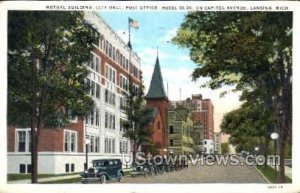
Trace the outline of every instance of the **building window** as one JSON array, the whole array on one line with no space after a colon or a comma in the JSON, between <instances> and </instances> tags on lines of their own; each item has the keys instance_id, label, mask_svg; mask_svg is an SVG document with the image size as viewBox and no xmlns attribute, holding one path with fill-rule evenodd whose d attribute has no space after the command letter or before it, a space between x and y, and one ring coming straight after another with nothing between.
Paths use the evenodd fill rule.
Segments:
<instances>
[{"instance_id":1,"label":"building window","mask_svg":"<svg viewBox=\"0 0 300 193\"><path fill-rule=\"evenodd\" d=\"M170 134L174 134L173 126L169 126L169 132Z\"/></svg>"},{"instance_id":2,"label":"building window","mask_svg":"<svg viewBox=\"0 0 300 193\"><path fill-rule=\"evenodd\" d=\"M94 152L94 136L91 136L90 139L90 152Z\"/></svg>"},{"instance_id":3,"label":"building window","mask_svg":"<svg viewBox=\"0 0 300 193\"><path fill-rule=\"evenodd\" d=\"M100 119L99 112L100 111L96 110L95 114L96 118L95 116L96 120L96 126L99 126L100 124Z\"/></svg>"},{"instance_id":4,"label":"building window","mask_svg":"<svg viewBox=\"0 0 300 193\"><path fill-rule=\"evenodd\" d=\"M69 164L65 164L65 172L68 173L69 171Z\"/></svg>"},{"instance_id":5,"label":"building window","mask_svg":"<svg viewBox=\"0 0 300 193\"><path fill-rule=\"evenodd\" d=\"M171 140L168 142L170 142L170 146L173 146L174 144L173 139L169 139Z\"/></svg>"},{"instance_id":6,"label":"building window","mask_svg":"<svg viewBox=\"0 0 300 193\"><path fill-rule=\"evenodd\" d=\"M157 129L160 130L161 128L160 122L158 120L157 125Z\"/></svg>"},{"instance_id":7,"label":"building window","mask_svg":"<svg viewBox=\"0 0 300 193\"><path fill-rule=\"evenodd\" d=\"M95 94L95 82L93 81L91 81L91 96L94 96Z\"/></svg>"},{"instance_id":8,"label":"building window","mask_svg":"<svg viewBox=\"0 0 300 193\"><path fill-rule=\"evenodd\" d=\"M77 138L77 132L75 131L69 131L65 130L64 133L64 151L67 152L76 152Z\"/></svg>"},{"instance_id":9,"label":"building window","mask_svg":"<svg viewBox=\"0 0 300 193\"><path fill-rule=\"evenodd\" d=\"M109 44L107 40L105 42L105 52L107 56L109 52Z\"/></svg>"},{"instance_id":10,"label":"building window","mask_svg":"<svg viewBox=\"0 0 300 193\"><path fill-rule=\"evenodd\" d=\"M127 91L128 90L128 86L129 82L128 83L128 78L124 77L126 76L120 75L120 87L123 89Z\"/></svg>"},{"instance_id":11,"label":"building window","mask_svg":"<svg viewBox=\"0 0 300 193\"><path fill-rule=\"evenodd\" d=\"M113 44L109 43L109 47L108 54L111 59L112 56L112 45Z\"/></svg>"},{"instance_id":12,"label":"building window","mask_svg":"<svg viewBox=\"0 0 300 193\"><path fill-rule=\"evenodd\" d=\"M16 129L16 151L21 152L30 152L31 150L31 129L29 128L25 128L27 129Z\"/></svg>"},{"instance_id":13,"label":"building window","mask_svg":"<svg viewBox=\"0 0 300 193\"><path fill-rule=\"evenodd\" d=\"M99 148L100 144L100 138L99 137L95 137L95 152L100 152L100 146Z\"/></svg>"},{"instance_id":14,"label":"building window","mask_svg":"<svg viewBox=\"0 0 300 193\"><path fill-rule=\"evenodd\" d=\"M24 164L20 164L19 167L19 173L26 173L26 165Z\"/></svg>"},{"instance_id":15,"label":"building window","mask_svg":"<svg viewBox=\"0 0 300 193\"><path fill-rule=\"evenodd\" d=\"M25 152L26 150L26 131L18 131L18 151L21 152Z\"/></svg>"},{"instance_id":16,"label":"building window","mask_svg":"<svg viewBox=\"0 0 300 193\"><path fill-rule=\"evenodd\" d=\"M115 153L116 144L116 140L114 139L113 138L111 143L112 143L111 147L112 145L111 149L112 147L112 153Z\"/></svg>"},{"instance_id":17,"label":"building window","mask_svg":"<svg viewBox=\"0 0 300 193\"><path fill-rule=\"evenodd\" d=\"M27 164L27 173L31 173L31 169L32 170L31 164Z\"/></svg>"},{"instance_id":18,"label":"building window","mask_svg":"<svg viewBox=\"0 0 300 193\"><path fill-rule=\"evenodd\" d=\"M108 153L111 153L111 139L108 139Z\"/></svg>"},{"instance_id":19,"label":"building window","mask_svg":"<svg viewBox=\"0 0 300 193\"><path fill-rule=\"evenodd\" d=\"M104 146L105 150L105 153L108 153L108 138L105 138L105 142Z\"/></svg>"},{"instance_id":20,"label":"building window","mask_svg":"<svg viewBox=\"0 0 300 193\"><path fill-rule=\"evenodd\" d=\"M105 112L105 128L108 128L108 114L109 113Z\"/></svg>"},{"instance_id":21,"label":"building window","mask_svg":"<svg viewBox=\"0 0 300 193\"><path fill-rule=\"evenodd\" d=\"M138 68L134 66L133 67L134 72L133 70L134 77L138 78Z\"/></svg>"},{"instance_id":22,"label":"building window","mask_svg":"<svg viewBox=\"0 0 300 193\"><path fill-rule=\"evenodd\" d=\"M72 122L77 122L77 117L74 112L74 111L68 108L65 108L64 111L68 117L69 121Z\"/></svg>"},{"instance_id":23,"label":"building window","mask_svg":"<svg viewBox=\"0 0 300 193\"><path fill-rule=\"evenodd\" d=\"M124 126L125 120L121 118L120 119L120 132L124 132L125 131L125 127Z\"/></svg>"},{"instance_id":24,"label":"building window","mask_svg":"<svg viewBox=\"0 0 300 193\"><path fill-rule=\"evenodd\" d=\"M126 110L127 104L127 102L125 98L121 96L120 97L120 109L122 110Z\"/></svg>"},{"instance_id":25,"label":"building window","mask_svg":"<svg viewBox=\"0 0 300 193\"><path fill-rule=\"evenodd\" d=\"M75 164L73 162L71 165L71 172L74 172L75 170Z\"/></svg>"},{"instance_id":26,"label":"building window","mask_svg":"<svg viewBox=\"0 0 300 193\"><path fill-rule=\"evenodd\" d=\"M111 114L107 112L105 114L105 128L115 130L115 115Z\"/></svg>"},{"instance_id":27,"label":"building window","mask_svg":"<svg viewBox=\"0 0 300 193\"><path fill-rule=\"evenodd\" d=\"M126 141L120 141L120 153L128 153L128 142Z\"/></svg>"},{"instance_id":28,"label":"building window","mask_svg":"<svg viewBox=\"0 0 300 193\"><path fill-rule=\"evenodd\" d=\"M126 59L125 64L125 68L128 72L129 68L129 63L128 59Z\"/></svg>"},{"instance_id":29,"label":"building window","mask_svg":"<svg viewBox=\"0 0 300 193\"><path fill-rule=\"evenodd\" d=\"M100 73L100 68L101 70L100 65L100 58L96 56L94 56L95 60L94 58L96 72Z\"/></svg>"},{"instance_id":30,"label":"building window","mask_svg":"<svg viewBox=\"0 0 300 193\"><path fill-rule=\"evenodd\" d=\"M105 102L112 105L115 105L115 100L116 96L115 98L115 93L114 93L111 91L107 89L105 91Z\"/></svg>"},{"instance_id":31,"label":"building window","mask_svg":"<svg viewBox=\"0 0 300 193\"><path fill-rule=\"evenodd\" d=\"M90 124L93 125L94 125L94 111L93 109L90 113Z\"/></svg>"},{"instance_id":32,"label":"building window","mask_svg":"<svg viewBox=\"0 0 300 193\"><path fill-rule=\"evenodd\" d=\"M96 98L98 98L99 100L100 96L100 85L96 83Z\"/></svg>"},{"instance_id":33,"label":"building window","mask_svg":"<svg viewBox=\"0 0 300 193\"><path fill-rule=\"evenodd\" d=\"M116 70L109 65L106 65L106 77L110 82L115 83L116 81Z\"/></svg>"},{"instance_id":34,"label":"building window","mask_svg":"<svg viewBox=\"0 0 300 193\"><path fill-rule=\"evenodd\" d=\"M116 60L116 58L115 47L113 47L113 52L112 57L115 62Z\"/></svg>"}]
</instances>

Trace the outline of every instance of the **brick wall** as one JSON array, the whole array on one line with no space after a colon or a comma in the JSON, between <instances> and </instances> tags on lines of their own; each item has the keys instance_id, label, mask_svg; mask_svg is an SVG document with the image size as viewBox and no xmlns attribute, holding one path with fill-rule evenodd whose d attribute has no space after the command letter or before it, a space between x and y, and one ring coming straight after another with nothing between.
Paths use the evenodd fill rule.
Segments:
<instances>
[{"instance_id":1,"label":"brick wall","mask_svg":"<svg viewBox=\"0 0 300 193\"><path fill-rule=\"evenodd\" d=\"M162 134L161 144L163 149L166 149L168 145L167 137L168 121L168 100L164 99L147 99L147 106L152 107L157 107L159 111L161 118L161 126L162 131L161 136Z\"/></svg>"},{"instance_id":2,"label":"brick wall","mask_svg":"<svg viewBox=\"0 0 300 193\"><path fill-rule=\"evenodd\" d=\"M73 131L77 131L77 151L79 152L83 152L84 136L84 129L83 122L84 121L80 120L76 123L72 123L64 128L52 129L42 129L40 133L39 144L39 151L48 151L63 152L64 150L64 129L72 130ZM8 152L14 152L15 150L15 127L11 126L7 126L7 144L8 144L7 148Z\"/></svg>"}]
</instances>

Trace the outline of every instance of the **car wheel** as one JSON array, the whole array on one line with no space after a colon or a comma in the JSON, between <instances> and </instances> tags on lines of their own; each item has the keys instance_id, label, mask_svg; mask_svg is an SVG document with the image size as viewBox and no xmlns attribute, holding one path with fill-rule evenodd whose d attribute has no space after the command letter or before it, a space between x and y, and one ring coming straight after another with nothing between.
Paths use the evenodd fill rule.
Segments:
<instances>
[{"instance_id":1,"label":"car wheel","mask_svg":"<svg viewBox=\"0 0 300 193\"><path fill-rule=\"evenodd\" d=\"M101 184L105 184L106 182L106 177L107 179L106 175L102 174L100 177L100 182Z\"/></svg>"},{"instance_id":2,"label":"car wheel","mask_svg":"<svg viewBox=\"0 0 300 193\"><path fill-rule=\"evenodd\" d=\"M143 172L144 173L144 177L147 177L149 172L148 173L148 169L146 167Z\"/></svg>"},{"instance_id":3,"label":"car wheel","mask_svg":"<svg viewBox=\"0 0 300 193\"><path fill-rule=\"evenodd\" d=\"M117 176L118 182L122 182L123 181L123 177L124 177L122 173L120 172L118 172Z\"/></svg>"}]
</instances>

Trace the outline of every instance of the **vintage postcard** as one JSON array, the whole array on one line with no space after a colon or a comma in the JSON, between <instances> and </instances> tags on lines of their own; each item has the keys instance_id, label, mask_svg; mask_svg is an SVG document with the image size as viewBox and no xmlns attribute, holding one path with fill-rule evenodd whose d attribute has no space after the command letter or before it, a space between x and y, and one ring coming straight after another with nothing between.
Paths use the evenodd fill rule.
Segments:
<instances>
[{"instance_id":1,"label":"vintage postcard","mask_svg":"<svg viewBox=\"0 0 300 193\"><path fill-rule=\"evenodd\" d=\"M249 192L299 192L299 150L299 101L299 65L300 3L295 1L262 2L232 1L223 2L205 1L102 1L95 2L72 1L9 1L0 3L1 65L1 126L4 132L1 139L1 192L39 192L43 189L53 192L80 192L85 191L100 192Z\"/></svg>"}]
</instances>

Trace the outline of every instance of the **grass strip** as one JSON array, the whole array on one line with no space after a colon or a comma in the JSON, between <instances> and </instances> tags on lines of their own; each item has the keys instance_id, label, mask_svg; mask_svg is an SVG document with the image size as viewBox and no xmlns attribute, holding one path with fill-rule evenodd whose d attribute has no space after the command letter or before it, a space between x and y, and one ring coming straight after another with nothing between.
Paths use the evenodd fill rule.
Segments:
<instances>
[{"instance_id":1,"label":"grass strip","mask_svg":"<svg viewBox=\"0 0 300 193\"><path fill-rule=\"evenodd\" d=\"M261 171L266 178L272 183L277 183L276 180L276 176L275 169L271 168L273 167L267 166L265 170L264 166L259 165L255 167L260 170L258 171ZM285 176L285 183L292 183L292 181L289 177Z\"/></svg>"},{"instance_id":2,"label":"grass strip","mask_svg":"<svg viewBox=\"0 0 300 193\"><path fill-rule=\"evenodd\" d=\"M31 174L7 174L7 180L10 181L22 180L31 179ZM78 175L81 173L69 173L67 174L39 174L38 177L39 178L56 177L59 176L66 176L79 174Z\"/></svg>"},{"instance_id":3,"label":"grass strip","mask_svg":"<svg viewBox=\"0 0 300 193\"><path fill-rule=\"evenodd\" d=\"M57 180L52 181L40 182L40 184L67 184L74 183L78 183L82 180L81 179L80 177L76 177L76 178L65 179Z\"/></svg>"}]
</instances>

